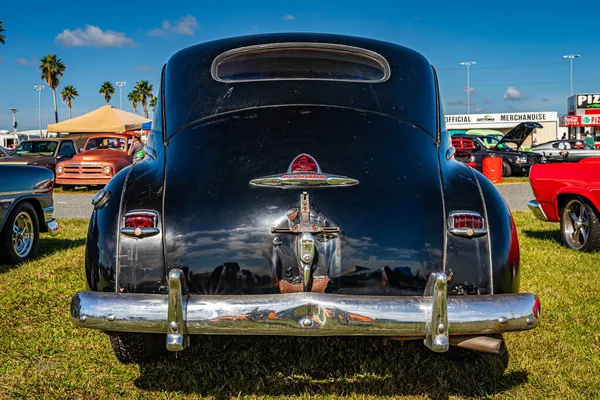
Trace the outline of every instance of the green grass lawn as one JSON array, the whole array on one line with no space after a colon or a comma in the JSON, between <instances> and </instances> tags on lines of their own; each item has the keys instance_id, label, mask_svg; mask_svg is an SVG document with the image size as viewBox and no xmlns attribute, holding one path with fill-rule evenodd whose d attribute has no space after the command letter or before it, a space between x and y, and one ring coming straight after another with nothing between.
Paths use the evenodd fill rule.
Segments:
<instances>
[{"instance_id":1,"label":"green grass lawn","mask_svg":"<svg viewBox=\"0 0 600 400\"><path fill-rule=\"evenodd\" d=\"M121 365L112 354L107 336L101 332L74 328L69 321L69 304L73 293L84 288L83 253L87 221L64 220L62 234L54 238L44 235L37 260L16 268L0 266L0 398L78 399L147 398L167 399L190 398L262 398L286 396L298 398L461 398L472 397L499 398L600 398L600 254L578 254L559 245L558 225L536 221L529 213L517 212L515 218L520 231L522 263L521 289L538 294L542 302L542 325L533 331L505 335L510 358L454 350L446 354L434 354L416 342L399 342L368 338L199 337L191 348L166 361L143 365Z\"/></svg>"}]
</instances>

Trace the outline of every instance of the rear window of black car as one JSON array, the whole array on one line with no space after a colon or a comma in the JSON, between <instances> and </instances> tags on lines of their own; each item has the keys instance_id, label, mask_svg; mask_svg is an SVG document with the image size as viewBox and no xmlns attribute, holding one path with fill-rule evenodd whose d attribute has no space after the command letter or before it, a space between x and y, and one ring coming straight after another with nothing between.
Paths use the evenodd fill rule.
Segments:
<instances>
[{"instance_id":1,"label":"rear window of black car","mask_svg":"<svg viewBox=\"0 0 600 400\"><path fill-rule=\"evenodd\" d=\"M307 79L362 82L377 83L386 81L390 74L390 68L388 63L381 55L368 50L350 46L314 43L278 43L274 44L244 47L228 51L215 58L212 67L212 74L214 79L223 82L234 82L276 80L300 80Z\"/></svg>"}]
</instances>

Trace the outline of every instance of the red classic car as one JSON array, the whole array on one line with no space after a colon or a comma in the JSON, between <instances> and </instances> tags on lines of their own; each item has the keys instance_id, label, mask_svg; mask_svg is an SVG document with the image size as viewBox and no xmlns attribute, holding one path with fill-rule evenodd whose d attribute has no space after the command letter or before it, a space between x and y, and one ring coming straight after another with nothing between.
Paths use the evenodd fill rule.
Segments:
<instances>
[{"instance_id":1,"label":"red classic car","mask_svg":"<svg viewBox=\"0 0 600 400\"><path fill-rule=\"evenodd\" d=\"M579 163L539 164L532 167L530 174L530 181L536 199L528 202L528 206L537 217L545 221L560 222L561 237L566 246L579 251L600 251L600 227L598 211L600 207L600 157L582 159Z\"/></svg>"},{"instance_id":2,"label":"red classic car","mask_svg":"<svg viewBox=\"0 0 600 400\"><path fill-rule=\"evenodd\" d=\"M132 163L132 158L128 154L128 150L131 145L132 139L132 135L128 134L118 134L109 133L105 134L97 134L89 136L83 151L76 155L70 160L58 163L56 169L56 183L66 187L72 186L101 185L107 184L114 175L124 168Z\"/></svg>"}]
</instances>

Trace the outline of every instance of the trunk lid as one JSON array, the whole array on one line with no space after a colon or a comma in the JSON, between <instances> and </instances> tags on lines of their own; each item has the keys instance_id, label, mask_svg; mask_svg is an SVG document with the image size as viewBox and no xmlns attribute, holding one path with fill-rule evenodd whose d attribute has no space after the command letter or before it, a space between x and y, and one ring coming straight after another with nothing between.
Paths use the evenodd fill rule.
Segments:
<instances>
[{"instance_id":1,"label":"trunk lid","mask_svg":"<svg viewBox=\"0 0 600 400\"><path fill-rule=\"evenodd\" d=\"M302 284L302 258L309 254L310 275L316 280L309 290L374 295L422 294L430 272L441 270L445 232L437 146L431 135L409 124L379 115L346 109L327 107L288 106L248 110L215 118L184 129L173 136L168 144L164 206L167 266L184 270L192 293L216 294L280 292L285 286ZM312 170L311 160L315 160L319 170ZM300 169L293 171L295 159Z\"/></svg>"}]
</instances>

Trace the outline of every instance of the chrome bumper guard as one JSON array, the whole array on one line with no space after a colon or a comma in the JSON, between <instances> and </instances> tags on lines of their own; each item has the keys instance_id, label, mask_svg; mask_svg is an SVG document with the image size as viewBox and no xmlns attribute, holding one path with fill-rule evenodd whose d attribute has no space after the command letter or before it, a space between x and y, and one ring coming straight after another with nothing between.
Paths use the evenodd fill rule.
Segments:
<instances>
[{"instance_id":1,"label":"chrome bumper guard","mask_svg":"<svg viewBox=\"0 0 600 400\"><path fill-rule=\"evenodd\" d=\"M534 216L543 221L548 221L548 219L543 210L541 206L537 201L533 200L532 200L528 202L528 206L534 215Z\"/></svg>"},{"instance_id":2,"label":"chrome bumper guard","mask_svg":"<svg viewBox=\"0 0 600 400\"><path fill-rule=\"evenodd\" d=\"M44 207L43 210L45 223L47 230L47 231L51 236L55 236L59 233L60 229L60 227L56 219L53 218L54 206Z\"/></svg>"},{"instance_id":3,"label":"chrome bumper guard","mask_svg":"<svg viewBox=\"0 0 600 400\"><path fill-rule=\"evenodd\" d=\"M223 335L351 336L383 336L412 339L424 338L425 345L435 352L447 351L450 343L449 336L485 335L489 334L533 329L540 324L540 303L535 295L526 293L491 295L446 296L447 281L445 273L431 273L423 296L352 296L306 292L289 294L249 295L186 295L185 279L182 270L172 269L168 275L170 295L113 293L84 291L77 293L71 302L71 320L76 326L109 331L167 334L167 350L182 351L189 343L188 335L216 334Z\"/></svg>"}]
</instances>

